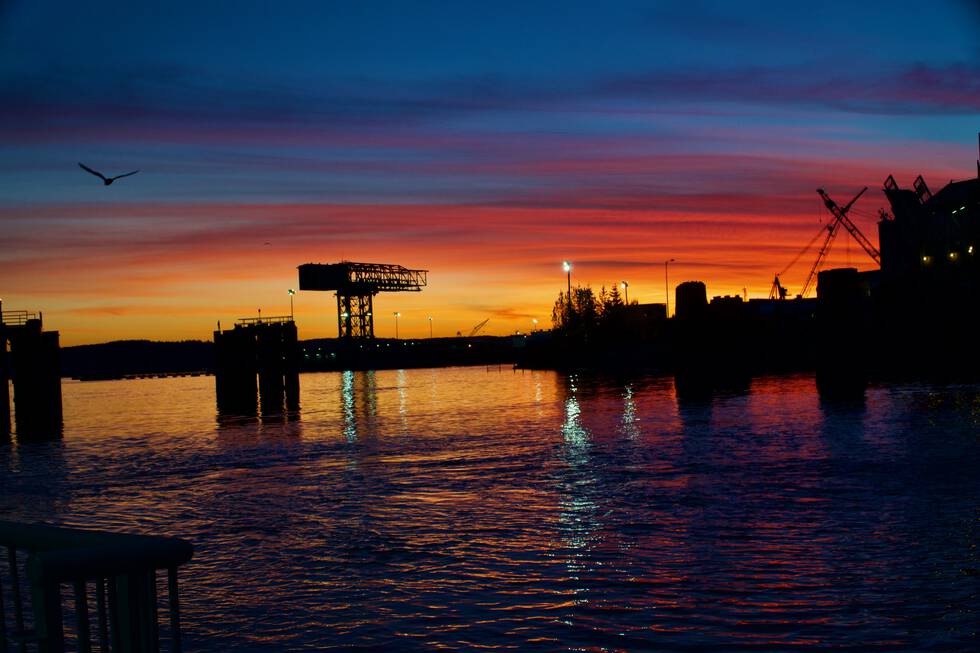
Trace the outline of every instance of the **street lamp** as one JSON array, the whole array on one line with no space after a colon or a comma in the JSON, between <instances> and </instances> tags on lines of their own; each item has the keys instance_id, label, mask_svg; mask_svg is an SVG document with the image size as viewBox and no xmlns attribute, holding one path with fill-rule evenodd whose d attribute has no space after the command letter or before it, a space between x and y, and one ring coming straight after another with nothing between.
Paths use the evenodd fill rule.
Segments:
<instances>
[{"instance_id":1,"label":"street lamp","mask_svg":"<svg viewBox=\"0 0 980 653\"><path fill-rule=\"evenodd\" d=\"M532 332L536 330L537 328L538 323L538 319L536 318L532 318L533 328L532 327Z\"/></svg>"},{"instance_id":2,"label":"street lamp","mask_svg":"<svg viewBox=\"0 0 980 653\"><path fill-rule=\"evenodd\" d=\"M628 307L629 303L628 298L628 289L629 285L627 281L623 280L620 285L623 290L624 290L625 296L625 303Z\"/></svg>"},{"instance_id":3,"label":"street lamp","mask_svg":"<svg viewBox=\"0 0 980 653\"><path fill-rule=\"evenodd\" d=\"M568 276L568 314L572 315L572 264L567 261L561 261L561 267Z\"/></svg>"},{"instance_id":4,"label":"street lamp","mask_svg":"<svg viewBox=\"0 0 980 653\"><path fill-rule=\"evenodd\" d=\"M287 290L290 300L290 314L291 320L294 320L294 310L293 297L296 291L293 289L289 289Z\"/></svg>"},{"instance_id":5,"label":"street lamp","mask_svg":"<svg viewBox=\"0 0 980 653\"><path fill-rule=\"evenodd\" d=\"M397 339L399 338L398 333L398 319L400 316L400 312L394 312L395 324L395 338Z\"/></svg>"},{"instance_id":6,"label":"street lamp","mask_svg":"<svg viewBox=\"0 0 980 653\"><path fill-rule=\"evenodd\" d=\"M433 337L432 323L433 319L431 315L427 317L429 323L430 329L430 339L434 338Z\"/></svg>"},{"instance_id":7,"label":"street lamp","mask_svg":"<svg viewBox=\"0 0 980 653\"><path fill-rule=\"evenodd\" d=\"M665 283L666 315L669 319L670 316L669 305L669 290L668 271L668 267L669 263L675 262L675 258L670 259L665 261Z\"/></svg>"}]
</instances>

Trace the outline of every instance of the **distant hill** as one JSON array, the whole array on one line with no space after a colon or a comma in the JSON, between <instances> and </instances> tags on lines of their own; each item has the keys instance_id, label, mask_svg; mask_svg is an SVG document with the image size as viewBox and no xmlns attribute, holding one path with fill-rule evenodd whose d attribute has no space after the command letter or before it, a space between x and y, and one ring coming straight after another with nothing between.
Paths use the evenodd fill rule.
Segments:
<instances>
[{"instance_id":1,"label":"distant hill","mask_svg":"<svg viewBox=\"0 0 980 653\"><path fill-rule=\"evenodd\" d=\"M334 339L319 339L300 341L300 371L353 369L382 369L461 365L495 364L515 361L515 348L522 348L525 340L509 336L478 336L413 340L376 339L369 342L348 343ZM61 376L84 380L111 379L139 375L214 372L213 342L203 341L162 342L146 340L125 340L106 343L65 347L61 349Z\"/></svg>"},{"instance_id":2,"label":"distant hill","mask_svg":"<svg viewBox=\"0 0 980 653\"><path fill-rule=\"evenodd\" d=\"M175 373L211 370L213 366L212 342L201 341L158 342L146 340L126 340L99 344L65 347L61 349L61 376L76 378L118 378L126 375L156 373Z\"/></svg>"}]
</instances>

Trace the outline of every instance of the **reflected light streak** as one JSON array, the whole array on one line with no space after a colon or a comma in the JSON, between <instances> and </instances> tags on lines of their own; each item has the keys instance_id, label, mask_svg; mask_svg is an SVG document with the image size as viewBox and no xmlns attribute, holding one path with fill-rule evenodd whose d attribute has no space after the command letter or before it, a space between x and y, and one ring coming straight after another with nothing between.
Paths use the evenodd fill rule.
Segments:
<instances>
[{"instance_id":1,"label":"reflected light streak","mask_svg":"<svg viewBox=\"0 0 980 653\"><path fill-rule=\"evenodd\" d=\"M398 369L396 375L396 380L398 389L399 405L399 414L403 430L407 429L407 375L405 369Z\"/></svg>"},{"instance_id":2,"label":"reflected light streak","mask_svg":"<svg viewBox=\"0 0 980 653\"><path fill-rule=\"evenodd\" d=\"M568 479L565 483L559 502L559 522L563 528L562 539L567 547L578 552L570 553L571 558L566 563L570 573L575 574L585 568L576 560L583 557L592 535L599 526L595 518L596 504L588 494L595 488L596 481L589 466L589 452L591 445L591 434L581 421L581 407L575 394L577 390L575 378L569 377L569 395L565 402L565 416L562 426L562 433L566 446L566 459L570 467L584 476Z\"/></svg>"},{"instance_id":3,"label":"reflected light streak","mask_svg":"<svg viewBox=\"0 0 980 653\"><path fill-rule=\"evenodd\" d=\"M362 382L361 385L366 397L366 404L364 410L369 417L377 417L377 387L376 374L374 370L370 370L365 372L360 372Z\"/></svg>"},{"instance_id":4,"label":"reflected light streak","mask_svg":"<svg viewBox=\"0 0 980 653\"><path fill-rule=\"evenodd\" d=\"M545 415L545 405L543 402L543 391L540 379L537 379L534 384L534 401L536 405L536 414L539 419Z\"/></svg>"},{"instance_id":5,"label":"reflected light streak","mask_svg":"<svg viewBox=\"0 0 980 653\"><path fill-rule=\"evenodd\" d=\"M639 421L636 415L636 411L635 402L633 398L633 389L631 383L625 387L624 398L624 404L621 428L626 436L631 440L635 439L639 434Z\"/></svg>"},{"instance_id":6,"label":"reflected light streak","mask_svg":"<svg viewBox=\"0 0 980 653\"><path fill-rule=\"evenodd\" d=\"M357 438L356 419L354 405L354 372L350 371L343 371L341 379L341 395L344 425L344 436L348 442L355 442Z\"/></svg>"},{"instance_id":7,"label":"reflected light streak","mask_svg":"<svg viewBox=\"0 0 980 653\"><path fill-rule=\"evenodd\" d=\"M590 441L590 435L588 431L581 423L581 409L575 393L577 389L574 378L569 378L569 396L565 402L565 417L562 427L562 433L565 441L569 446L569 452L575 454L576 462L585 462L579 457L588 446Z\"/></svg>"}]
</instances>

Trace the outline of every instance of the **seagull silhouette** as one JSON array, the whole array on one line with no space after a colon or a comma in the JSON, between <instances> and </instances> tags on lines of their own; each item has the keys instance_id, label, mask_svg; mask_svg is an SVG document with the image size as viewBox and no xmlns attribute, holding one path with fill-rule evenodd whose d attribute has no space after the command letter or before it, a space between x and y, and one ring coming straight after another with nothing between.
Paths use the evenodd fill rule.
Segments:
<instances>
[{"instance_id":1,"label":"seagull silhouette","mask_svg":"<svg viewBox=\"0 0 980 653\"><path fill-rule=\"evenodd\" d=\"M139 172L139 170L134 171L108 178L102 174L84 165L83 163L79 162L78 165L84 170L102 179L105 186L111 185L115 180L133 175Z\"/></svg>"}]
</instances>

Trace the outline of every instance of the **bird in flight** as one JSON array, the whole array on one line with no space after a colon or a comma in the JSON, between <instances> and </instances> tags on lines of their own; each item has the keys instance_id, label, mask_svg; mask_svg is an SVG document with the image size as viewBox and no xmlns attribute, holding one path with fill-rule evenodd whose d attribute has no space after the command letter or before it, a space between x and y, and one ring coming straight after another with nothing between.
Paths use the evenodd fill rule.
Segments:
<instances>
[{"instance_id":1,"label":"bird in flight","mask_svg":"<svg viewBox=\"0 0 980 653\"><path fill-rule=\"evenodd\" d=\"M139 172L139 170L134 171L112 177L106 177L102 174L84 165L83 163L79 162L78 165L84 170L102 179L105 186L111 185L115 180L133 175Z\"/></svg>"}]
</instances>

